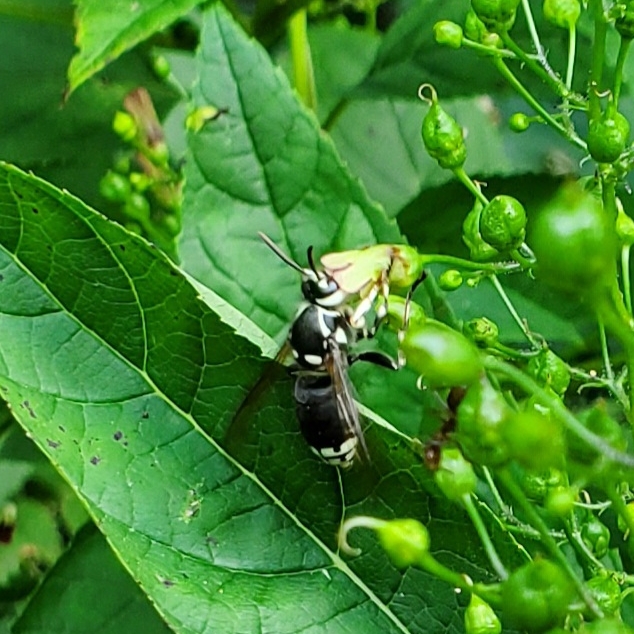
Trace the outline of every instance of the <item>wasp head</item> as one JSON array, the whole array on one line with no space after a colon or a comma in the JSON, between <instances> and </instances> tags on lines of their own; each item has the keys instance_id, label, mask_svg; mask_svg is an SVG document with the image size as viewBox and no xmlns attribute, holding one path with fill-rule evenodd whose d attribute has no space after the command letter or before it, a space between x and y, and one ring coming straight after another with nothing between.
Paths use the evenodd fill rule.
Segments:
<instances>
[{"instance_id":1,"label":"wasp head","mask_svg":"<svg viewBox=\"0 0 634 634\"><path fill-rule=\"evenodd\" d=\"M304 297L308 302L327 308L334 308L341 305L346 301L348 293L342 289L334 278L323 271L316 268L312 253L312 246L308 248L307 256L310 268L303 268L288 256L267 236L260 232L259 236L279 258L291 267L301 273L302 277L301 291Z\"/></svg>"}]
</instances>

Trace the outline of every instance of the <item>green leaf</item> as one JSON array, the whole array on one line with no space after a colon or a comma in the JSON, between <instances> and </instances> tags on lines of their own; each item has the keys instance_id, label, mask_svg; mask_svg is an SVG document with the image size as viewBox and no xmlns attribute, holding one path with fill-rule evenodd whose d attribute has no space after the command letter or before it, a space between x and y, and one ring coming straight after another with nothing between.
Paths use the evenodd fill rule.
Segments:
<instances>
[{"instance_id":1,"label":"green leaf","mask_svg":"<svg viewBox=\"0 0 634 634\"><path fill-rule=\"evenodd\" d=\"M135 584L115 557L103 538L94 527L90 526L77 536L70 548L39 588L13 627L12 634L48 634L52 632L63 632L67 634L84 634L88 632L98 632L102 634L137 634L141 632L151 632L155 634L167 634L172 631L159 617L140 589Z\"/></svg>"},{"instance_id":2,"label":"green leaf","mask_svg":"<svg viewBox=\"0 0 634 634\"><path fill-rule=\"evenodd\" d=\"M370 200L360 183L346 170L330 139L320 129L315 117L299 103L282 72L272 66L268 55L220 11L209 11L205 16L198 55L198 82L194 91L194 109L212 105L223 113L207 123L200 131L190 133L190 150L185 169L186 182L180 254L185 269L249 317L271 336L281 336L300 297L296 272L280 262L256 236L262 230L305 266L307 246L314 245L316 254L378 242L401 242L395 223L388 220L381 208Z\"/></svg>"},{"instance_id":3,"label":"green leaf","mask_svg":"<svg viewBox=\"0 0 634 634\"><path fill-rule=\"evenodd\" d=\"M289 433L290 391L287 383L278 384L261 403L241 449L224 445L225 429L249 385L263 371L258 349L234 334L199 297L196 289L156 250L49 185L6 165L0 169L0 322L4 335L0 341L0 390L19 421L80 496L128 571L147 593L170 626L180 632L255 631L282 633L327 627L329 631L422 632L431 618L450 632L459 632L460 615L453 590L412 569L402 574L392 568L371 534L354 535L365 556L346 563L336 552L335 536L342 514L372 512L430 517L424 491L430 480L407 446L377 425L368 432L374 463L345 475L342 492L335 470L315 460L297 433ZM429 522L439 549L448 548L447 538L464 532L455 509L446 508ZM453 563L477 579L485 573L475 562L466 565L463 558L472 545L463 539Z\"/></svg>"},{"instance_id":4,"label":"green leaf","mask_svg":"<svg viewBox=\"0 0 634 634\"><path fill-rule=\"evenodd\" d=\"M178 18L186 14L203 0L175 0L168 2L160 0L141 0L131 3L125 0L103 0L96 2L89 0L76 0L77 11L76 16L77 31L76 41L79 51L72 59L68 73L70 91L74 91L81 84L116 58L153 34L164 29Z\"/></svg>"}]
</instances>

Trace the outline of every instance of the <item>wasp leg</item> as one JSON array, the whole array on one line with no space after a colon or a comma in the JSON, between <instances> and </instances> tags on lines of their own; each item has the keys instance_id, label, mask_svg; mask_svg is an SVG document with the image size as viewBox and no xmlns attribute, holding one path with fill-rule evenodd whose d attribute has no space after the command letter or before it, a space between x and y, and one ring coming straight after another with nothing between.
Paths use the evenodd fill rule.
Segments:
<instances>
[{"instance_id":1,"label":"wasp leg","mask_svg":"<svg viewBox=\"0 0 634 634\"><path fill-rule=\"evenodd\" d=\"M404 338L409 323L411 308L411 302L413 294L418 287L427 277L427 272L423 270L419 277L410 288L407 294L403 316L403 324L397 335L399 344L398 357L398 367L400 368L406 366L406 360L400 346Z\"/></svg>"},{"instance_id":2,"label":"wasp leg","mask_svg":"<svg viewBox=\"0 0 634 634\"><path fill-rule=\"evenodd\" d=\"M392 370L398 370L399 368L398 362L388 355L380 351L367 351L354 355L348 355L348 363L351 364L357 361L365 361Z\"/></svg>"}]
</instances>

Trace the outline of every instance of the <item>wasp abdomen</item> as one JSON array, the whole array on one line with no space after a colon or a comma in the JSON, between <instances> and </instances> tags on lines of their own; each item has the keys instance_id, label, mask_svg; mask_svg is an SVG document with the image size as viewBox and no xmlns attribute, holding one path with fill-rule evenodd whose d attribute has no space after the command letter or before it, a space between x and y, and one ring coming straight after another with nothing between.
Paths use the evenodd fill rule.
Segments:
<instances>
[{"instance_id":1,"label":"wasp abdomen","mask_svg":"<svg viewBox=\"0 0 634 634\"><path fill-rule=\"evenodd\" d=\"M352 428L348 425L342 423L337 402L337 396L330 374L321 375L298 375L295 385L296 412L302 434L309 445L321 458L330 464L347 467L351 465L356 454L358 439Z\"/></svg>"}]
</instances>

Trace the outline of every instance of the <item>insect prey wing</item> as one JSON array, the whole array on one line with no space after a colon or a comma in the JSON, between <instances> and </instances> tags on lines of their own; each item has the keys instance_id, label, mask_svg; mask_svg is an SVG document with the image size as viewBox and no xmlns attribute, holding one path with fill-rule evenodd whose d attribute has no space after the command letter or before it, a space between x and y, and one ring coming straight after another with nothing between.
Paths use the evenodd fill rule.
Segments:
<instances>
[{"instance_id":1,"label":"insect prey wing","mask_svg":"<svg viewBox=\"0 0 634 634\"><path fill-rule=\"evenodd\" d=\"M341 349L335 340L331 338L328 343L328 351L325 362L327 371L331 375L336 396L337 407L340 419L347 427L351 434L357 438L364 458L369 461L369 454L360 423L359 411L353 397L353 387L347 374L348 364L347 353Z\"/></svg>"}]
</instances>

